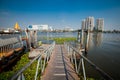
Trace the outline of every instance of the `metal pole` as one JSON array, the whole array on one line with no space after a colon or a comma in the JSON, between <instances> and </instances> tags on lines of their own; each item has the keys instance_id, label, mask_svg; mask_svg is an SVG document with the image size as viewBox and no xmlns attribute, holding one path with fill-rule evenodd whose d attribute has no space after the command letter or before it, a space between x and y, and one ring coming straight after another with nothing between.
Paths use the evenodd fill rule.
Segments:
<instances>
[{"instance_id":1,"label":"metal pole","mask_svg":"<svg viewBox=\"0 0 120 80\"><path fill-rule=\"evenodd\" d=\"M77 68L77 64L76 60L75 51L74 51L73 55L74 53L74 57L75 67L76 73L78 73Z\"/></svg>"},{"instance_id":2,"label":"metal pole","mask_svg":"<svg viewBox=\"0 0 120 80\"><path fill-rule=\"evenodd\" d=\"M81 59L82 61L82 66L83 70L84 80L86 80L86 76L84 64L83 58Z\"/></svg>"},{"instance_id":3,"label":"metal pole","mask_svg":"<svg viewBox=\"0 0 120 80\"><path fill-rule=\"evenodd\" d=\"M45 56L44 61L42 69L42 75L43 73L43 72L45 68L46 58L47 58L45 54Z\"/></svg>"},{"instance_id":4,"label":"metal pole","mask_svg":"<svg viewBox=\"0 0 120 80\"><path fill-rule=\"evenodd\" d=\"M38 71L40 62L41 60L41 55L38 60L36 71L35 78L34 80L37 80Z\"/></svg>"},{"instance_id":5,"label":"metal pole","mask_svg":"<svg viewBox=\"0 0 120 80\"><path fill-rule=\"evenodd\" d=\"M78 68L78 74L80 72L81 62L82 62L80 58Z\"/></svg>"},{"instance_id":6,"label":"metal pole","mask_svg":"<svg viewBox=\"0 0 120 80\"><path fill-rule=\"evenodd\" d=\"M86 38L85 50L86 55L87 54L89 42L89 29L87 33L86 32L86 36L87 40Z\"/></svg>"}]
</instances>

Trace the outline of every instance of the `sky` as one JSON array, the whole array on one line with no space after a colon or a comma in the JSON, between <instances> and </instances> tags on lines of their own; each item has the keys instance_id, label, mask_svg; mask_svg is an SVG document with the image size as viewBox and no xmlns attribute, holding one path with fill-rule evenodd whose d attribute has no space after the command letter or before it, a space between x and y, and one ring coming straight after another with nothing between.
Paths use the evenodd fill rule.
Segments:
<instances>
[{"instance_id":1,"label":"sky","mask_svg":"<svg viewBox=\"0 0 120 80\"><path fill-rule=\"evenodd\" d=\"M0 0L0 28L12 28L15 24L17 21L18 23L22 29L23 29L29 26L29 25L40 24L47 24L52 27L56 29L61 29L66 27L70 27L74 29L80 29L81 27L81 21L86 18L90 16L92 16L96 19L95 20L98 18L104 18L105 26L104 24L104 29L106 30L119 29L120 31L120 0Z\"/></svg>"}]
</instances>

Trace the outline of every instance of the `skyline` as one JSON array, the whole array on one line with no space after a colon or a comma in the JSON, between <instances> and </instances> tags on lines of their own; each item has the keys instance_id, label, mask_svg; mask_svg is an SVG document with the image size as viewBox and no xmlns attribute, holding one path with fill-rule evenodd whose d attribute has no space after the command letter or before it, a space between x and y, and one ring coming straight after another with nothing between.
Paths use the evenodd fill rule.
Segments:
<instances>
[{"instance_id":1,"label":"skyline","mask_svg":"<svg viewBox=\"0 0 120 80\"><path fill-rule=\"evenodd\" d=\"M119 29L120 31L120 1L118 0L99 0L101 1L95 0L30 0L29 2L26 0L1 0L0 3L0 28L7 27L14 27L14 25L17 21L22 29L25 29L23 28L30 26L28 25L41 24L48 24L48 25L58 29L59 28L63 28L68 26L74 29L80 29L81 27L81 21L86 18L90 16L92 16L96 19L95 20L98 18L104 18L105 23L104 28L106 30Z\"/></svg>"}]
</instances>

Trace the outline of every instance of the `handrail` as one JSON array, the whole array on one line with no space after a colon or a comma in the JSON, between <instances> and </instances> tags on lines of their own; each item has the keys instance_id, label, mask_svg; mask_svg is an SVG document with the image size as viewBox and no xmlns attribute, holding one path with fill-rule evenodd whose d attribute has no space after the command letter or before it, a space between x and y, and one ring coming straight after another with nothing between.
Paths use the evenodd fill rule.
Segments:
<instances>
[{"instance_id":1,"label":"handrail","mask_svg":"<svg viewBox=\"0 0 120 80\"><path fill-rule=\"evenodd\" d=\"M25 80L23 73L33 62L38 59L37 67L36 67L35 77L34 77L34 80L36 80L37 79L37 75L38 75L38 68L41 67L41 73L43 73L44 70L45 69L45 64L46 64L46 62L48 62L48 59L49 59L52 52L52 49L54 48L55 45L55 42L53 42L50 46L43 51L44 54L40 54L28 63L18 71L9 80L14 80L17 79L17 77L20 78L21 80ZM44 58L44 63L40 65L40 63L42 63L42 55L46 54ZM21 78L20 78L21 77Z\"/></svg>"},{"instance_id":2,"label":"handrail","mask_svg":"<svg viewBox=\"0 0 120 80\"><path fill-rule=\"evenodd\" d=\"M107 74L107 73L102 70L102 69L100 69L97 65L94 64L94 63L85 57L80 50L77 49L70 44L68 43L65 43L65 47L67 47L68 52L70 54L70 49L72 49L72 51L74 51L73 53L76 53L79 54L81 56L81 58L79 63L79 65L77 69L77 65L75 65L76 73L78 73L80 71L80 66L82 62L82 67L83 67L83 70L84 72L83 73L84 74L84 80L86 80L86 75L85 75L84 61L83 60L87 61L96 70L103 76L104 79L106 79L106 80L113 80L112 77ZM75 61L75 64L76 64L76 61ZM72 56L72 55L71 55ZM72 57L73 58L73 57ZM75 57L74 57L75 58Z\"/></svg>"}]
</instances>

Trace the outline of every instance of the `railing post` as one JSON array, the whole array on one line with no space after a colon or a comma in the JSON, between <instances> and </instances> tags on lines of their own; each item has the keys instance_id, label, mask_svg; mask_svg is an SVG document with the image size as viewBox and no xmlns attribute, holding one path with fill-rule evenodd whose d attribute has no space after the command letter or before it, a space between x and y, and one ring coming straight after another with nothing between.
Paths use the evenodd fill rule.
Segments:
<instances>
[{"instance_id":1,"label":"railing post","mask_svg":"<svg viewBox=\"0 0 120 80\"><path fill-rule=\"evenodd\" d=\"M68 47L68 55L70 55L70 49L69 45L67 45Z\"/></svg>"},{"instance_id":2,"label":"railing post","mask_svg":"<svg viewBox=\"0 0 120 80\"><path fill-rule=\"evenodd\" d=\"M84 80L86 80L86 76L84 64L83 58L81 58L82 62L82 66L83 70Z\"/></svg>"},{"instance_id":3,"label":"railing post","mask_svg":"<svg viewBox=\"0 0 120 80\"><path fill-rule=\"evenodd\" d=\"M17 80L25 80L25 78L22 72L18 77Z\"/></svg>"},{"instance_id":4,"label":"railing post","mask_svg":"<svg viewBox=\"0 0 120 80\"><path fill-rule=\"evenodd\" d=\"M80 58L78 68L78 74L80 72L81 62L82 62Z\"/></svg>"},{"instance_id":5,"label":"railing post","mask_svg":"<svg viewBox=\"0 0 120 80\"><path fill-rule=\"evenodd\" d=\"M42 71L41 71L43 75L44 68L45 70L45 65L47 57L45 54L44 62L42 67Z\"/></svg>"},{"instance_id":6,"label":"railing post","mask_svg":"<svg viewBox=\"0 0 120 80\"><path fill-rule=\"evenodd\" d=\"M41 60L41 55L38 60L36 71L35 78L34 80L37 80L38 71L40 62Z\"/></svg>"},{"instance_id":7,"label":"railing post","mask_svg":"<svg viewBox=\"0 0 120 80\"><path fill-rule=\"evenodd\" d=\"M49 51L49 49L47 52L46 50L46 59L48 63Z\"/></svg>"},{"instance_id":8,"label":"railing post","mask_svg":"<svg viewBox=\"0 0 120 80\"><path fill-rule=\"evenodd\" d=\"M76 58L75 51L73 51L74 58L75 66L76 73L78 73L77 69L77 65Z\"/></svg>"},{"instance_id":9,"label":"railing post","mask_svg":"<svg viewBox=\"0 0 120 80\"><path fill-rule=\"evenodd\" d=\"M70 56L71 54L71 61L73 65L73 56L72 49L70 49L70 54L71 52Z\"/></svg>"}]
</instances>

